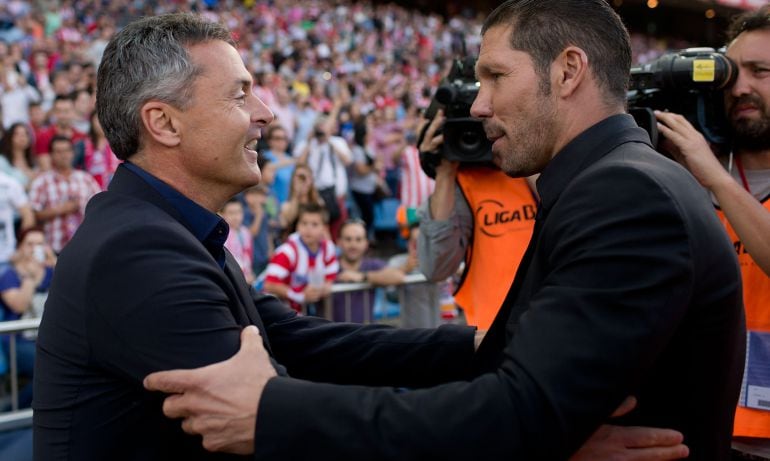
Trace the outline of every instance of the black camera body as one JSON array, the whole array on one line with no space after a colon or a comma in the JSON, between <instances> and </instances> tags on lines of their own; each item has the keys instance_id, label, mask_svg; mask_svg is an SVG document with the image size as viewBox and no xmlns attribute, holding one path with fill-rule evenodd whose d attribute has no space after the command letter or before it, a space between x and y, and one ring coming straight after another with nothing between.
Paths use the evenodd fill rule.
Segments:
<instances>
[{"instance_id":1,"label":"black camera body","mask_svg":"<svg viewBox=\"0 0 770 461\"><path fill-rule=\"evenodd\" d=\"M479 91L479 83L476 79L474 70L475 60L474 56L461 59L455 59L448 75L442 80L425 112L425 118L429 120L433 119L439 109L443 109L446 118L442 130L444 141L439 155L431 154L420 155L423 168L430 176L434 176L431 166L424 163L437 163L442 158L463 163L492 163L491 144L487 138L480 120L470 116L470 109ZM420 136L420 142L424 135L424 129Z\"/></svg>"},{"instance_id":2,"label":"black camera body","mask_svg":"<svg viewBox=\"0 0 770 461\"><path fill-rule=\"evenodd\" d=\"M711 48L690 48L662 56L656 60L641 67L632 68L628 97L629 113L635 118L637 123L649 133L653 145L657 147L659 135L653 110L669 111L681 114L720 152L726 152L730 149L729 126L725 111L723 91L731 86L737 77L737 66L722 53Z\"/></svg>"}]
</instances>

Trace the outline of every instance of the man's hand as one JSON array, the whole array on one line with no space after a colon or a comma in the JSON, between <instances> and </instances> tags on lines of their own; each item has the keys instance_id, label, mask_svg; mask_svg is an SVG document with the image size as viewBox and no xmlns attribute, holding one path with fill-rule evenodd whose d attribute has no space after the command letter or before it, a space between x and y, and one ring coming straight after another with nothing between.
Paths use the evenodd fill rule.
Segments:
<instances>
[{"instance_id":1,"label":"man's hand","mask_svg":"<svg viewBox=\"0 0 770 461\"><path fill-rule=\"evenodd\" d=\"M683 435L677 431L666 429L643 427L629 427L606 425L602 425L570 459L570 461L590 461L603 460L626 461L666 461L686 458L689 453L688 448L682 444ZM628 397L614 413L613 417L621 416L631 411L637 405L634 397Z\"/></svg>"},{"instance_id":2,"label":"man's hand","mask_svg":"<svg viewBox=\"0 0 770 461\"><path fill-rule=\"evenodd\" d=\"M204 448L210 451L220 451L237 454L251 454L254 450L254 437L258 404L267 381L277 375L263 346L262 339L256 326L248 326L241 332L241 349L229 360L192 370L175 370L152 373L145 378L144 385L148 390L174 394L164 399L163 413L170 418L183 418L182 427L186 433L202 435Z\"/></svg>"},{"instance_id":3,"label":"man's hand","mask_svg":"<svg viewBox=\"0 0 770 461\"><path fill-rule=\"evenodd\" d=\"M58 215L62 216L74 213L80 210L80 205L78 199L71 199L59 205L58 211Z\"/></svg>"},{"instance_id":4,"label":"man's hand","mask_svg":"<svg viewBox=\"0 0 770 461\"><path fill-rule=\"evenodd\" d=\"M438 155L444 141L443 133L440 132L445 121L445 117L443 110L439 110L431 121L426 130L418 149L422 152ZM455 161L449 161L442 158L441 162L436 167L436 173L437 179L442 176L447 176L453 181L456 176L459 162Z\"/></svg>"},{"instance_id":5,"label":"man's hand","mask_svg":"<svg viewBox=\"0 0 770 461\"><path fill-rule=\"evenodd\" d=\"M684 116L678 114L655 111L659 132L665 136L664 148L672 154L677 161L687 168L704 187L711 189L721 182L732 181L732 179L717 159L702 134L696 130Z\"/></svg>"},{"instance_id":6,"label":"man's hand","mask_svg":"<svg viewBox=\"0 0 770 461\"><path fill-rule=\"evenodd\" d=\"M337 274L336 281L343 283L357 283L362 282L362 276L361 272L350 270L343 270Z\"/></svg>"},{"instance_id":7,"label":"man's hand","mask_svg":"<svg viewBox=\"0 0 770 461\"><path fill-rule=\"evenodd\" d=\"M318 301L325 296L325 288L323 285L315 286L307 285L303 291L304 295L304 300L306 303L310 303Z\"/></svg>"}]
</instances>

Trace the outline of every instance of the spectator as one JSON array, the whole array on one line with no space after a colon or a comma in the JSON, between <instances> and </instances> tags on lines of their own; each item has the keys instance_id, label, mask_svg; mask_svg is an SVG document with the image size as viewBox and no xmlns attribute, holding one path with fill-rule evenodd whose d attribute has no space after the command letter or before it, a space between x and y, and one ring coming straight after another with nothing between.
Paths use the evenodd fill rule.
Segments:
<instances>
[{"instance_id":1,"label":"spectator","mask_svg":"<svg viewBox=\"0 0 770 461\"><path fill-rule=\"evenodd\" d=\"M288 89L285 84L281 83L276 86L274 90L275 95L275 99L273 103L270 107L276 117L273 126L280 126L284 128L287 138L287 142L286 146L289 146L294 137L297 116L294 109Z\"/></svg>"},{"instance_id":2,"label":"spectator","mask_svg":"<svg viewBox=\"0 0 770 461\"><path fill-rule=\"evenodd\" d=\"M56 95L53 88L51 71L52 69L52 60L48 52L42 49L38 49L32 53L31 63L32 61L32 84L38 91L42 97L41 105L43 112L48 112L52 106Z\"/></svg>"},{"instance_id":3,"label":"spectator","mask_svg":"<svg viewBox=\"0 0 770 461\"><path fill-rule=\"evenodd\" d=\"M248 220L244 220L252 239L252 271L258 277L266 267L275 250L275 242L279 239L280 228L277 217L277 211L275 207L274 198L270 196L270 190L261 184L250 188L244 192L244 200L246 204Z\"/></svg>"},{"instance_id":4,"label":"spectator","mask_svg":"<svg viewBox=\"0 0 770 461\"><path fill-rule=\"evenodd\" d=\"M232 254L242 271L247 283L251 284L255 281L255 277L252 267L252 252L253 250L252 237L247 227L243 225L243 219L244 215L243 204L235 197L228 200L224 205L219 213L229 226L229 231L225 246Z\"/></svg>"},{"instance_id":5,"label":"spectator","mask_svg":"<svg viewBox=\"0 0 770 461\"><path fill-rule=\"evenodd\" d=\"M81 144L83 152L83 162L84 170L92 176L103 190L107 190L106 189L120 162L114 154L104 133L95 111L90 117L91 121L88 137L83 140Z\"/></svg>"},{"instance_id":6,"label":"spectator","mask_svg":"<svg viewBox=\"0 0 770 461\"><path fill-rule=\"evenodd\" d=\"M12 67L0 60L0 106L2 114L2 125L6 128L17 122L28 123L29 119L29 104L40 101L40 95L35 88L29 85L24 77Z\"/></svg>"},{"instance_id":7,"label":"spectator","mask_svg":"<svg viewBox=\"0 0 770 461\"><path fill-rule=\"evenodd\" d=\"M297 164L292 175L288 200L281 205L279 217L279 221L284 237L296 231L296 223L298 216L299 205L306 204L312 203L324 206L324 202L321 198L315 186L312 173L309 166L305 164Z\"/></svg>"},{"instance_id":8,"label":"spectator","mask_svg":"<svg viewBox=\"0 0 770 461\"><path fill-rule=\"evenodd\" d=\"M297 232L290 235L284 243L277 248L267 268L264 290L288 301L291 307L298 312L302 312L304 304L311 315L317 312L316 303L331 293L331 286L339 269L335 247L331 240L325 238L326 232L325 228L326 214L325 209L319 204L308 203L298 206Z\"/></svg>"},{"instance_id":9,"label":"spectator","mask_svg":"<svg viewBox=\"0 0 770 461\"><path fill-rule=\"evenodd\" d=\"M74 101L68 96L58 95L54 101L52 111L53 123L46 129L39 133L36 142L36 146L37 164L42 171L48 171L51 167L51 154L49 150L52 144L52 140L55 136L66 137L74 144L86 138L85 134L75 129L73 125L75 121Z\"/></svg>"},{"instance_id":10,"label":"spectator","mask_svg":"<svg viewBox=\"0 0 770 461\"><path fill-rule=\"evenodd\" d=\"M340 225L348 216L345 203L348 187L346 167L352 163L352 154L345 140L338 136L331 135L333 120L322 116L316 122L310 136L295 147L294 155L300 163L307 163L313 172L314 182L323 200L329 214L330 235L335 235Z\"/></svg>"},{"instance_id":11,"label":"spectator","mask_svg":"<svg viewBox=\"0 0 770 461\"><path fill-rule=\"evenodd\" d=\"M383 176L384 172L382 162L367 147L365 131L357 131L354 135L354 144L352 148L353 162L349 170L350 188L352 196L357 206L361 216L366 225L367 237L370 241L374 236L374 208L378 186L386 188Z\"/></svg>"},{"instance_id":12,"label":"spectator","mask_svg":"<svg viewBox=\"0 0 770 461\"><path fill-rule=\"evenodd\" d=\"M15 218L18 214L20 218L20 227L22 230L32 227L35 222L33 213L29 203L28 198L20 184L12 177L0 171L0 275L7 268L16 246L15 229Z\"/></svg>"},{"instance_id":13,"label":"spectator","mask_svg":"<svg viewBox=\"0 0 770 461\"><path fill-rule=\"evenodd\" d=\"M47 114L41 103L32 103L29 107L29 127L32 133L32 140L36 140L48 127ZM35 142L32 143L32 153L35 154ZM38 166L36 156L32 163L33 165Z\"/></svg>"},{"instance_id":14,"label":"spectator","mask_svg":"<svg viewBox=\"0 0 770 461\"><path fill-rule=\"evenodd\" d=\"M81 88L74 91L73 105L75 114L73 126L77 131L84 133L89 133L91 130L92 116L94 113L94 95L87 89ZM85 79L85 74L80 77Z\"/></svg>"},{"instance_id":15,"label":"spectator","mask_svg":"<svg viewBox=\"0 0 770 461\"><path fill-rule=\"evenodd\" d=\"M383 101L367 119L368 123L367 131L369 135L369 147L377 158L382 161L385 174L385 179L390 190L395 191L399 190L400 184L403 177L399 168L400 157L407 142L403 128L396 118L395 100L389 99Z\"/></svg>"},{"instance_id":16,"label":"spectator","mask_svg":"<svg viewBox=\"0 0 770 461\"><path fill-rule=\"evenodd\" d=\"M77 170L72 167L74 156L74 148L71 139L63 136L55 135L51 140L49 149L52 169L41 173L30 185L30 199L37 221L44 224L46 239L58 255L72 237L82 221L85 205L92 196L101 190L96 180L87 173Z\"/></svg>"},{"instance_id":17,"label":"spectator","mask_svg":"<svg viewBox=\"0 0 770 461\"><path fill-rule=\"evenodd\" d=\"M340 228L338 242L340 253L339 261L340 271L336 279L336 283L369 283L375 286L391 286L403 283L405 273L401 267L389 267L385 261L375 258L365 257L369 247L365 222L355 219L344 222ZM367 323L373 319L373 311L376 291L372 288L348 293L338 293L333 295L333 320L361 323Z\"/></svg>"},{"instance_id":18,"label":"spectator","mask_svg":"<svg viewBox=\"0 0 770 461\"><path fill-rule=\"evenodd\" d=\"M262 155L274 164L275 171L274 178L271 188L274 195L278 200L279 205L285 202L288 198L292 174L296 163L296 159L292 157L288 151L289 141L289 136L287 131L282 125L274 124L267 129L267 139L268 149Z\"/></svg>"},{"instance_id":19,"label":"spectator","mask_svg":"<svg viewBox=\"0 0 770 461\"><path fill-rule=\"evenodd\" d=\"M43 307L51 281L56 260L52 250L46 243L42 229L33 227L22 232L19 239L18 247L11 266L0 277L0 315L2 320L16 320L20 318L38 318L42 315ZM19 375L31 379L33 374L35 351L35 342L23 336L17 338L16 347L17 362ZM32 381L21 390L19 397L19 406L23 408L30 405L32 398ZM1 341L8 351L8 337L4 335Z\"/></svg>"},{"instance_id":20,"label":"spectator","mask_svg":"<svg viewBox=\"0 0 770 461\"><path fill-rule=\"evenodd\" d=\"M25 124L19 122L11 125L4 134L0 143L0 170L11 176L18 181L23 187L27 187L36 174L32 150L32 140L29 129Z\"/></svg>"}]
</instances>

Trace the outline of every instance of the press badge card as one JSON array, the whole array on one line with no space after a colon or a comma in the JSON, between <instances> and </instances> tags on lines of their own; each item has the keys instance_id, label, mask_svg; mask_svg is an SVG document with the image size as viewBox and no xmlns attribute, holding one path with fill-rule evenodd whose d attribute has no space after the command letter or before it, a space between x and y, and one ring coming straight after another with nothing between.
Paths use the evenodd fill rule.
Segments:
<instances>
[{"instance_id":1,"label":"press badge card","mask_svg":"<svg viewBox=\"0 0 770 461\"><path fill-rule=\"evenodd\" d=\"M770 333L748 331L748 337L746 359L743 384L739 401L741 405L750 408L770 411Z\"/></svg>"}]
</instances>

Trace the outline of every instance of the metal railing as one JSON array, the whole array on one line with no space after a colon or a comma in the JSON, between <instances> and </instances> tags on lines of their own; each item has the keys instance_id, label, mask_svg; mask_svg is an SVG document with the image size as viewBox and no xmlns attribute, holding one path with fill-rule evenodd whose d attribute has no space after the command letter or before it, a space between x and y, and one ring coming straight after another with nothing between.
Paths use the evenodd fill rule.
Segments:
<instances>
[{"instance_id":1,"label":"metal railing","mask_svg":"<svg viewBox=\"0 0 770 461\"><path fill-rule=\"evenodd\" d=\"M41 319L25 319L21 320L5 321L0 322L0 336L9 335L8 348L8 359L9 367L8 374L10 381L11 412L0 413L0 432L31 426L32 422L32 409L19 410L19 396L18 367L16 350L18 334L27 331L38 330Z\"/></svg>"},{"instance_id":2,"label":"metal railing","mask_svg":"<svg viewBox=\"0 0 770 461\"><path fill-rule=\"evenodd\" d=\"M365 283L336 283L332 285L332 294L323 300L323 311L322 316L333 321L333 302L334 294L338 294L351 293L360 291L364 292L363 314L363 323L366 324L373 322L372 313L372 308L375 301L369 291L375 288L383 288L367 282ZM428 282L423 274L411 274L405 276L404 283L394 286L397 288L399 304L403 306L404 296L404 291L403 287L406 285ZM345 314L344 321L352 320L353 308L350 296L345 296L343 301Z\"/></svg>"}]
</instances>

